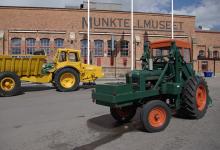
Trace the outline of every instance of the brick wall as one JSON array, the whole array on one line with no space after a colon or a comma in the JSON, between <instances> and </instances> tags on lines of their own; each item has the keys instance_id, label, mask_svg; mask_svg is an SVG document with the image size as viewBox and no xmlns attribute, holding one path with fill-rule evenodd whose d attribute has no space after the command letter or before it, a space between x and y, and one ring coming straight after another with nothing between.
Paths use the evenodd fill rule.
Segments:
<instances>
[{"instance_id":1,"label":"brick wall","mask_svg":"<svg viewBox=\"0 0 220 150\"><path fill-rule=\"evenodd\" d=\"M220 36L220 32L202 31L196 31L195 34L196 35L194 47L193 56L194 56L193 58L195 61L195 69L200 72L204 71L206 71L202 69L202 61L205 62L205 61L209 64L208 65L207 67L209 71L214 71L214 60L209 60L212 59L213 59L213 52L216 51L219 53L220 53L220 41L219 43ZM207 59L207 60L200 60L200 62L199 64L197 58L198 60L199 51L202 50L203 50ZM217 57L216 64L216 72L220 73L220 68L219 63L220 65L220 59L218 58ZM210 53L211 55L208 54Z\"/></svg>"},{"instance_id":2,"label":"brick wall","mask_svg":"<svg viewBox=\"0 0 220 150\"><path fill-rule=\"evenodd\" d=\"M37 47L39 48L39 42L41 38L47 38L51 40L50 48L54 50L52 54L55 53L54 45L54 39L59 38L64 39L64 47L79 49L81 48L81 40L87 38L87 10L73 9L31 8L9 7L0 7L0 30L3 30L5 34L4 41L4 54L10 54L10 42L11 38L18 37L22 39L22 53L25 53L25 38L36 38ZM91 19L92 25L90 38L91 46L90 45L91 51L94 51L95 47L94 41L99 39L104 41L103 56L97 57L93 55L91 63L105 67L106 73L110 76L115 74L115 64L111 67L111 58L107 56L107 41L112 39L112 34L118 42L122 37L123 32L124 34L124 40L129 41L129 50L128 57L121 57L119 53L115 61L118 75L128 71L130 67L131 63L130 57L131 55L130 49L131 45L130 43L131 39L130 32L130 12L111 11L91 10ZM140 69L140 63L139 59L143 52L143 43L145 30L148 32L150 41L167 38L170 38L171 34L171 17L169 14L149 13L134 13L134 33L135 37L139 37L140 41L134 44L135 46L136 66ZM202 33L195 32L195 16L190 16L178 15L174 17L175 23L175 36L180 39L190 42L192 37L196 37L199 43L203 43L210 39ZM217 45L216 40L219 39L218 33L215 38L211 38L214 33L207 33L212 41L206 45ZM198 43L194 49L194 59L196 59L198 49ZM74 39L70 36L74 35Z\"/></svg>"}]
</instances>

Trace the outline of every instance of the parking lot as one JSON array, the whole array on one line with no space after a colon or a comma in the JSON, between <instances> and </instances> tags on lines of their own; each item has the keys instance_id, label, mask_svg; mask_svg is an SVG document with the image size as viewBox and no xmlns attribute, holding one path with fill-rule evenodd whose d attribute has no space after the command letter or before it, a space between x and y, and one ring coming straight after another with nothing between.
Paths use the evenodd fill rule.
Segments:
<instances>
[{"instance_id":1,"label":"parking lot","mask_svg":"<svg viewBox=\"0 0 220 150\"><path fill-rule=\"evenodd\" d=\"M58 92L49 85L24 85L24 94L18 96L6 98L0 97L0 150L90 150L94 149L101 150L141 150L145 149L150 150L198 150L220 150L220 78L216 77L211 79L207 79L211 95L213 99L213 106L209 108L205 117L199 120L188 120L173 117L168 127L165 131L157 133L148 133L144 132L139 117L139 112L130 123L123 125L117 124L109 114L109 108L103 106L99 106L93 103L91 97L91 89L81 89L75 92L63 93Z\"/></svg>"}]
</instances>

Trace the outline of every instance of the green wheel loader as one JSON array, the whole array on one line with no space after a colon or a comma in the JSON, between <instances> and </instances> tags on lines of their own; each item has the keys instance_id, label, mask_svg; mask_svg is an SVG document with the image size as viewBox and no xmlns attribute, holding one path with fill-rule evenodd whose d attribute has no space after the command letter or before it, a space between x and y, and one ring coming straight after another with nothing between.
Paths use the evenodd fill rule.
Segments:
<instances>
[{"instance_id":1,"label":"green wheel loader","mask_svg":"<svg viewBox=\"0 0 220 150\"><path fill-rule=\"evenodd\" d=\"M134 70L126 74L126 83L108 83L101 85L96 85L96 86L92 93L93 101L97 104L110 107L110 111L113 118L122 123L130 121L135 115L138 107L142 108L140 117L144 127L148 132L158 132L164 130L168 125L170 121L171 115L175 114L187 118L200 119L205 115L208 106L212 101L210 97L207 84L203 77L196 75L193 69L191 45L189 43L179 40L172 40L171 39L153 42L145 41L144 44L144 52L141 58L142 64L142 70Z\"/></svg>"}]
</instances>

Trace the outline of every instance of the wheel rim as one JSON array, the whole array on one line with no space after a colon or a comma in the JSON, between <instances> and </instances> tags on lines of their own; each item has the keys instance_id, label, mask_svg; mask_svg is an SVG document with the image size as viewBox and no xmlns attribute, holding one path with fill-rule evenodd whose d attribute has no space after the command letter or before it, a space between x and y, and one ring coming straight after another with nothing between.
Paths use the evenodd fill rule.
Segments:
<instances>
[{"instance_id":1,"label":"wheel rim","mask_svg":"<svg viewBox=\"0 0 220 150\"><path fill-rule=\"evenodd\" d=\"M196 101L198 110L201 111L205 108L206 105L207 95L205 87L203 85L199 85L196 92Z\"/></svg>"},{"instance_id":2,"label":"wheel rim","mask_svg":"<svg viewBox=\"0 0 220 150\"><path fill-rule=\"evenodd\" d=\"M1 89L3 89L5 91L9 91L13 90L15 86L15 82L13 78L7 77L5 78L3 78L1 82Z\"/></svg>"},{"instance_id":3,"label":"wheel rim","mask_svg":"<svg viewBox=\"0 0 220 150\"><path fill-rule=\"evenodd\" d=\"M148 119L149 122L152 127L159 127L163 126L166 121L167 115L165 109L161 107L158 107L154 108L149 112Z\"/></svg>"},{"instance_id":4,"label":"wheel rim","mask_svg":"<svg viewBox=\"0 0 220 150\"><path fill-rule=\"evenodd\" d=\"M65 88L70 88L75 84L76 80L74 75L70 73L65 73L61 75L60 82L61 86Z\"/></svg>"}]
</instances>

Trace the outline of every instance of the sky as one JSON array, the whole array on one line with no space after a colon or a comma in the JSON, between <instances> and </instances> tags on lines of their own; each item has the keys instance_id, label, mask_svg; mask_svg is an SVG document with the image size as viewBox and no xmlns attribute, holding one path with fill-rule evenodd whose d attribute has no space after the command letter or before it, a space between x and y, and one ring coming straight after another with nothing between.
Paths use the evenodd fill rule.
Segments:
<instances>
[{"instance_id":1,"label":"sky","mask_svg":"<svg viewBox=\"0 0 220 150\"><path fill-rule=\"evenodd\" d=\"M174 0L174 10L175 14L187 15L191 15L196 16L196 26L202 26L207 27L213 30L217 30L220 31L220 0ZM66 6L66 5L75 6L79 6L82 2L83 4L83 0L42 0L44 1L36 0L0 0L0 6L21 6L42 7L53 7L62 8ZM170 13L171 9L171 0L134 0L134 11L149 12ZM125 10L129 11L130 5L130 0L105 0L105 2L122 3L123 5L123 10ZM103 2L103 0L94 0L92 1Z\"/></svg>"}]
</instances>

